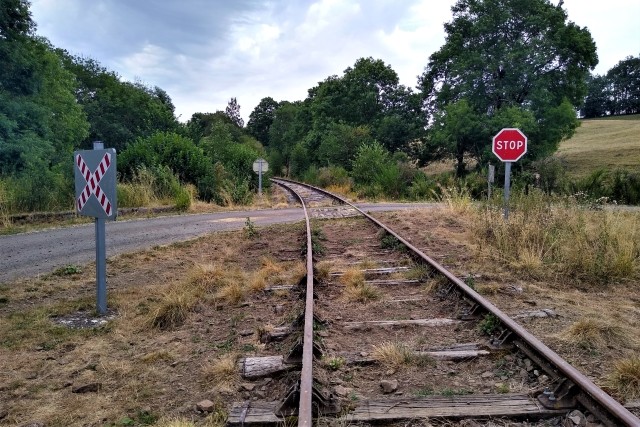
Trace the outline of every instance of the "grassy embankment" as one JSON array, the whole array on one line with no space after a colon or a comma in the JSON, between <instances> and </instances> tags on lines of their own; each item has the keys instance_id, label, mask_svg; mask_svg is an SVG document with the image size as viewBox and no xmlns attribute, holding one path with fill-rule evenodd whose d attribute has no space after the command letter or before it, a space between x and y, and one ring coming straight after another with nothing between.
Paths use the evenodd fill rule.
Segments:
<instances>
[{"instance_id":1,"label":"grassy embankment","mask_svg":"<svg viewBox=\"0 0 640 427\"><path fill-rule=\"evenodd\" d=\"M617 168L631 171L640 172L640 114L635 115L621 116L582 120L581 126L577 130L575 135L569 140L562 142L556 156L565 162L568 175L572 178L578 179L583 178L599 169L612 170Z\"/></svg>"}]
</instances>

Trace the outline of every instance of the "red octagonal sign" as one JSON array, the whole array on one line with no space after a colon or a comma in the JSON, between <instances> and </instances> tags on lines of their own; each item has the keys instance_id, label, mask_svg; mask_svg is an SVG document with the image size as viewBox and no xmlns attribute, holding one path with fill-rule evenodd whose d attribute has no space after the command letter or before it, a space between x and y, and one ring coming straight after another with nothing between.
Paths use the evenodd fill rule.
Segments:
<instances>
[{"instance_id":1,"label":"red octagonal sign","mask_svg":"<svg viewBox=\"0 0 640 427\"><path fill-rule=\"evenodd\" d=\"M504 128L493 137L492 144L492 151L502 162L514 162L520 159L527 151L527 138L518 128Z\"/></svg>"}]
</instances>

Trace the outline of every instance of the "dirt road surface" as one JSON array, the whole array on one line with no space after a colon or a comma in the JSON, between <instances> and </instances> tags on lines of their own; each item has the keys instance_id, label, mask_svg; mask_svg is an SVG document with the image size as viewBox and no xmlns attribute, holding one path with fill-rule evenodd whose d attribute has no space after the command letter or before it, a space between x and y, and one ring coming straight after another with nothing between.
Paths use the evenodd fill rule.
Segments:
<instances>
[{"instance_id":1,"label":"dirt road surface","mask_svg":"<svg viewBox=\"0 0 640 427\"><path fill-rule=\"evenodd\" d=\"M211 232L243 228L248 216L257 227L272 224L299 221L303 219L302 210L295 208L276 209L168 216L146 219L106 222L106 235L107 257L180 241L188 240ZM57 268L69 265L82 265L95 260L95 226L90 224L14 235L0 236L0 284L22 277L27 277L49 273ZM386 211L432 207L433 204L382 203L357 205L367 211Z\"/></svg>"}]
</instances>

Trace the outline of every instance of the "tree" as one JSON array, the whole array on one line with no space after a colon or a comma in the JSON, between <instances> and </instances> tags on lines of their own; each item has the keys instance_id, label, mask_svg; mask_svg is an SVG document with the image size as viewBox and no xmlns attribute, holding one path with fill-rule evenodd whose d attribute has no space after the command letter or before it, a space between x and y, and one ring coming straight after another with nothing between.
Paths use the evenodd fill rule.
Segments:
<instances>
[{"instance_id":1,"label":"tree","mask_svg":"<svg viewBox=\"0 0 640 427\"><path fill-rule=\"evenodd\" d=\"M607 72L606 78L609 86L609 91L611 106L611 114L619 115L624 114L633 114L640 113L640 56L636 57L629 56L621 61Z\"/></svg>"},{"instance_id":2,"label":"tree","mask_svg":"<svg viewBox=\"0 0 640 427\"><path fill-rule=\"evenodd\" d=\"M225 115L230 118L232 122L240 128L244 127L244 122L240 114L240 106L237 102L237 99L234 97L230 99L225 110Z\"/></svg>"},{"instance_id":3,"label":"tree","mask_svg":"<svg viewBox=\"0 0 640 427\"><path fill-rule=\"evenodd\" d=\"M273 122L269 130L269 150L278 153L278 158L285 169L285 175L289 176L289 171L292 152L295 146L303 142L311 129L311 118L308 104L299 101L293 103L283 102L280 107L276 110ZM274 173L278 175L281 171L274 168ZM303 147L298 148L298 153Z\"/></svg>"},{"instance_id":4,"label":"tree","mask_svg":"<svg viewBox=\"0 0 640 427\"><path fill-rule=\"evenodd\" d=\"M274 119L276 111L280 104L270 97L264 97L250 114L247 126L248 133L254 137L266 147L269 145L269 129Z\"/></svg>"},{"instance_id":5,"label":"tree","mask_svg":"<svg viewBox=\"0 0 640 427\"><path fill-rule=\"evenodd\" d=\"M566 11L546 0L459 0L452 8L453 20L445 25L446 43L431 56L419 83L422 89L429 122L434 123L435 118L450 105L465 99L470 110L491 134L499 131L494 127L499 121L493 119L501 109L516 108L531 114L543 129L542 124L558 126L545 132L534 130L542 139L530 138L530 146L545 145L532 153L554 152L562 138L570 137L577 124L577 119L558 112L566 110L566 106L579 107L586 93L586 78L597 63L596 46L588 30L568 21ZM459 158L458 152L444 149L447 156ZM483 141L489 146L490 138ZM544 137L548 131L552 137ZM465 168L457 167L459 173ZM560 117L568 122L559 121Z\"/></svg>"},{"instance_id":6,"label":"tree","mask_svg":"<svg viewBox=\"0 0 640 427\"><path fill-rule=\"evenodd\" d=\"M342 77L331 76L309 91L314 124L314 128L326 126L330 123L344 123L355 127L366 126L371 130L371 134L383 144L389 151L407 150L410 142L418 138L422 132L423 122L420 97L409 89L399 84L398 74L383 61L370 58L359 58L353 67L347 67Z\"/></svg>"},{"instance_id":7,"label":"tree","mask_svg":"<svg viewBox=\"0 0 640 427\"><path fill-rule=\"evenodd\" d=\"M29 173L38 169L49 168L71 158L72 151L87 134L88 123L81 107L75 101L74 93L76 88L73 75L64 69L53 49L45 39L26 37L11 39L0 39L0 141L0 174Z\"/></svg>"},{"instance_id":8,"label":"tree","mask_svg":"<svg viewBox=\"0 0 640 427\"><path fill-rule=\"evenodd\" d=\"M590 75L588 79L587 88L587 94L585 98L584 104L581 110L581 115L586 118L601 117L610 114L611 108L611 104L608 84L606 76L594 75Z\"/></svg>"},{"instance_id":9,"label":"tree","mask_svg":"<svg viewBox=\"0 0 640 427\"><path fill-rule=\"evenodd\" d=\"M174 114L175 109L168 94L159 87L150 87L141 82L133 82L121 81L117 73L109 70L93 59L71 55L61 49L57 49L66 68L74 74L79 85L76 95L77 102L82 106L87 115L90 125L90 133L82 144L89 148L91 141L100 140L120 151L136 139L150 136L157 132L175 132L179 125Z\"/></svg>"},{"instance_id":10,"label":"tree","mask_svg":"<svg viewBox=\"0 0 640 427\"><path fill-rule=\"evenodd\" d=\"M29 9L30 3L26 0L2 0L0 7L0 40L14 40L17 38L31 35L35 29L35 24L32 20Z\"/></svg>"}]
</instances>

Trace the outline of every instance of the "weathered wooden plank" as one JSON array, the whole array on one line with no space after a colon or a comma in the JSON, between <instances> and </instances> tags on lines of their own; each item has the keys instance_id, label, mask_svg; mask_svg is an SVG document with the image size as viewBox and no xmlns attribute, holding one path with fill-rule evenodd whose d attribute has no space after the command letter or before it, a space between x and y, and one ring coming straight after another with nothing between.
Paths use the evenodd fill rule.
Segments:
<instances>
[{"instance_id":1,"label":"weathered wooden plank","mask_svg":"<svg viewBox=\"0 0 640 427\"><path fill-rule=\"evenodd\" d=\"M501 395L478 395L443 397L437 396L413 399L388 399L377 401L366 401L361 403L350 413L345 416L345 420L351 422L371 422L434 417L456 419L471 417L533 417L542 418L555 416L567 412L560 410L548 410L540 406L536 400L525 395L515 395L503 394Z\"/></svg>"},{"instance_id":2,"label":"weathered wooden plank","mask_svg":"<svg viewBox=\"0 0 640 427\"><path fill-rule=\"evenodd\" d=\"M264 402L247 402L234 404L229 414L227 421L227 426L244 425L250 425L275 424L282 423L285 419L276 416L274 412L276 411L277 404L273 402L268 403Z\"/></svg>"},{"instance_id":3,"label":"weathered wooden plank","mask_svg":"<svg viewBox=\"0 0 640 427\"><path fill-rule=\"evenodd\" d=\"M394 421L425 418L446 418L450 419L502 417L541 419L557 416L566 413L566 410L553 410L547 409L538 404L535 398L519 394L501 394L495 395L435 396L419 398L370 400L359 403L355 409L340 419L346 422L361 422ZM271 425L283 423L284 419L273 415L278 403L252 402L235 404L231 409L228 419L228 425Z\"/></svg>"},{"instance_id":4,"label":"weathered wooden plank","mask_svg":"<svg viewBox=\"0 0 640 427\"><path fill-rule=\"evenodd\" d=\"M240 370L242 377L246 379L256 379L273 375L293 369L299 366L298 364L293 364L285 363L282 355L277 356L255 357L242 358L238 363L238 367Z\"/></svg>"},{"instance_id":5,"label":"weathered wooden plank","mask_svg":"<svg viewBox=\"0 0 640 427\"><path fill-rule=\"evenodd\" d=\"M284 326L286 327L275 327L270 329L266 329L260 332L260 336L259 339L261 343L266 343L276 341L281 341L288 337L291 333L295 331L296 329L292 327Z\"/></svg>"},{"instance_id":6,"label":"weathered wooden plank","mask_svg":"<svg viewBox=\"0 0 640 427\"><path fill-rule=\"evenodd\" d=\"M412 352L416 356L425 356L437 360L460 361L472 358L489 355L490 351L478 348L477 344L472 343L468 344L465 344L457 348L437 349L425 351L418 351ZM369 355L362 356L362 354L356 353L340 353L336 356L343 358L347 364L364 366L379 363L376 359Z\"/></svg>"},{"instance_id":7,"label":"weathered wooden plank","mask_svg":"<svg viewBox=\"0 0 640 427\"><path fill-rule=\"evenodd\" d=\"M399 326L399 327L408 326L438 327L458 324L462 322L457 320L445 318L435 318L433 319L422 319L400 320L369 321L349 322L345 322L343 326L348 330L355 330L373 327L390 327Z\"/></svg>"},{"instance_id":8,"label":"weathered wooden plank","mask_svg":"<svg viewBox=\"0 0 640 427\"><path fill-rule=\"evenodd\" d=\"M293 285L279 285L277 286L273 286L265 288L265 291L272 291L287 290L291 290L295 288L297 288L297 286Z\"/></svg>"},{"instance_id":9,"label":"weathered wooden plank","mask_svg":"<svg viewBox=\"0 0 640 427\"><path fill-rule=\"evenodd\" d=\"M401 272L407 272L410 267L402 266L400 267L383 267L377 268L365 269L359 270L366 275L383 275L396 273ZM337 277L344 275L346 273L343 271L338 271L329 273L330 276Z\"/></svg>"},{"instance_id":10,"label":"weathered wooden plank","mask_svg":"<svg viewBox=\"0 0 640 427\"><path fill-rule=\"evenodd\" d=\"M412 279L376 279L372 280L366 280L365 283L373 285L396 285L411 284L413 285L421 283L420 280Z\"/></svg>"}]
</instances>

